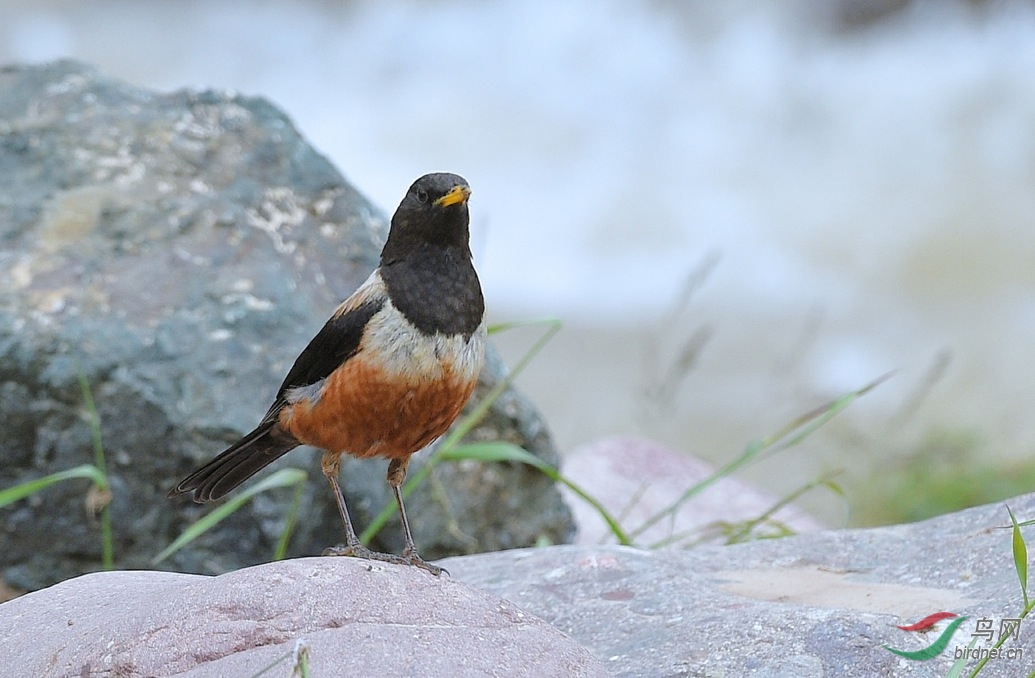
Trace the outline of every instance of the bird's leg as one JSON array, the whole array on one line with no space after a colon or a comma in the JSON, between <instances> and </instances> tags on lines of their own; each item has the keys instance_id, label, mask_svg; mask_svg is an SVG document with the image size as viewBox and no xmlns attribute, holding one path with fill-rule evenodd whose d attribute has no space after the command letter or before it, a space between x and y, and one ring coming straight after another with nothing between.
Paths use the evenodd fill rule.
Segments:
<instances>
[{"instance_id":1,"label":"bird's leg","mask_svg":"<svg viewBox=\"0 0 1035 678\"><path fill-rule=\"evenodd\" d=\"M353 528L350 518L338 480L340 468L340 455L325 453L322 462L322 470L332 486L340 515L343 521L346 533L346 544L342 546L326 548L321 555L328 556L349 556L399 564L411 564L408 560L400 556L376 552L363 545Z\"/></svg>"},{"instance_id":2,"label":"bird's leg","mask_svg":"<svg viewBox=\"0 0 1035 678\"><path fill-rule=\"evenodd\" d=\"M445 569L427 562L418 555L408 522L401 491L401 487L405 479L409 461L409 457L392 459L388 467L387 480L393 491L399 509L404 535L405 542L402 557L410 564L426 570L432 574L438 576L443 572L449 573Z\"/></svg>"},{"instance_id":3,"label":"bird's leg","mask_svg":"<svg viewBox=\"0 0 1035 678\"><path fill-rule=\"evenodd\" d=\"M359 556L360 552L367 551L359 539L353 527L338 480L338 476L340 472L340 455L334 455L330 453L325 453L321 462L322 471L332 486L336 503L346 531L346 545L342 547L333 547L324 551L323 555L355 555Z\"/></svg>"},{"instance_id":4,"label":"bird's leg","mask_svg":"<svg viewBox=\"0 0 1035 678\"><path fill-rule=\"evenodd\" d=\"M427 563L417 556L404 512L402 516L407 546L402 555L389 554L373 551L362 544L353 527L350 518L338 480L340 469L340 455L326 453L322 460L322 471L332 486L337 504L346 532L346 545L328 548L323 551L323 556L348 556L397 564L418 566L436 575L441 573L443 569ZM392 486L396 491L396 498L401 508L401 497L396 486ZM402 466L402 478L405 478L405 464Z\"/></svg>"}]
</instances>

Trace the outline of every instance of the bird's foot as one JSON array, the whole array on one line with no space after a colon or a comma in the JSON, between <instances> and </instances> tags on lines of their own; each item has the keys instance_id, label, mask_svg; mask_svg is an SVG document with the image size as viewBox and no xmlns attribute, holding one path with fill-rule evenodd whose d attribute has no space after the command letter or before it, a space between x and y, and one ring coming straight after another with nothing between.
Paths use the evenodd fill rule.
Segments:
<instances>
[{"instance_id":1,"label":"bird's foot","mask_svg":"<svg viewBox=\"0 0 1035 678\"><path fill-rule=\"evenodd\" d=\"M323 551L322 556L346 556L379 561L395 564L413 566L423 569L436 576L440 576L444 571L448 576L448 570L424 561L415 551L409 550L400 555L378 552L361 545L347 545L327 548Z\"/></svg>"},{"instance_id":2,"label":"bird's foot","mask_svg":"<svg viewBox=\"0 0 1035 678\"><path fill-rule=\"evenodd\" d=\"M421 558L417 553L415 549L406 549L401 556L409 565L424 569L435 576L439 576L444 573L449 576L449 572L444 568L430 563Z\"/></svg>"}]
</instances>

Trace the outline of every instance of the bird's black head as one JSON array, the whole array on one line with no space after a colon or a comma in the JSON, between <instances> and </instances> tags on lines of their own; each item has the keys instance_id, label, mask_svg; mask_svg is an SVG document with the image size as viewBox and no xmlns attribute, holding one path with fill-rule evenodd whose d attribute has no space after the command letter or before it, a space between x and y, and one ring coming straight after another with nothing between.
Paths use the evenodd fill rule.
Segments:
<instances>
[{"instance_id":1,"label":"bird's black head","mask_svg":"<svg viewBox=\"0 0 1035 678\"><path fill-rule=\"evenodd\" d=\"M412 184L392 218L389 236L382 254L382 264L407 256L412 252L428 246L439 247L456 247L469 254L469 214L467 204L471 191L467 181L458 175L447 173L435 173L422 176Z\"/></svg>"}]
</instances>

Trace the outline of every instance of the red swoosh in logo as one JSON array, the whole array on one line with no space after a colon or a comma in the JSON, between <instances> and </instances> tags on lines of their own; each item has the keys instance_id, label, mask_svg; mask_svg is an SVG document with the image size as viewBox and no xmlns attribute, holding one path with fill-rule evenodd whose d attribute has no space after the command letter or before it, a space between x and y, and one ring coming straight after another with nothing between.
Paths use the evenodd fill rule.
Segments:
<instances>
[{"instance_id":1,"label":"red swoosh in logo","mask_svg":"<svg viewBox=\"0 0 1035 678\"><path fill-rule=\"evenodd\" d=\"M904 626L896 626L901 630L909 632L922 631L929 629L938 622L944 619L957 617L957 614L943 611L934 613L913 624Z\"/></svg>"}]
</instances>

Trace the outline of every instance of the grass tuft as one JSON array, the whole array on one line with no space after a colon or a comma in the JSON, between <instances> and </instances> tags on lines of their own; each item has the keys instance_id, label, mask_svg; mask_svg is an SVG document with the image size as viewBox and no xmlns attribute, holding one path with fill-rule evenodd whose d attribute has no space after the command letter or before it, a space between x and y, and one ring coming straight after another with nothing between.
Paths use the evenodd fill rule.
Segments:
<instances>
[{"instance_id":1,"label":"grass tuft","mask_svg":"<svg viewBox=\"0 0 1035 678\"><path fill-rule=\"evenodd\" d=\"M688 488L673 504L663 509L632 530L622 525L622 518L614 516L601 502L555 468L521 447L505 441L496 441L461 444L462 438L474 429L504 391L561 328L559 319L496 324L489 329L490 334L527 326L544 326L544 330L510 372L446 435L421 467L402 488L404 498L429 477L436 465L444 461L475 461L485 463L522 463L537 469L554 481L566 486L600 515L619 544L632 545L649 528L666 519L673 521L681 507L720 479L731 475L751 463L798 444L857 399L885 380L887 375L830 403L798 417L768 437L750 444L740 455L705 479ZM80 374L80 384L92 434L94 463L86 464L0 491L0 508L55 483L76 478L88 478L93 484L90 496L101 516L102 558L105 569L113 569L114 560L109 486L98 413L85 375ZM195 522L151 560L152 566L161 563L214 527L262 492L292 486L295 490L273 557L276 561L285 557L297 521L307 474L299 468L284 468L242 491ZM840 488L828 476L805 484L755 518L739 522L717 522L708 528L723 535L727 543L789 535L793 531L773 517L776 512L805 493L821 487L842 495ZM367 544L396 512L394 501L389 501L359 536ZM682 533L643 547L656 548L673 545L695 535Z\"/></svg>"},{"instance_id":2,"label":"grass tuft","mask_svg":"<svg viewBox=\"0 0 1035 678\"><path fill-rule=\"evenodd\" d=\"M1007 505L1006 509L1010 518L1011 523L1010 527L1012 535L1011 541L1013 562L1020 585L1023 599L1023 608L1017 619L1024 620L1035 607L1035 601L1030 600L1027 588L1028 559L1026 544L1021 528L1035 523L1035 520L1027 521L1018 523L1011 509ZM968 678L976 678L991 658L991 654L982 658L968 675ZM996 643L992 646L991 650L998 650L1011 636L1005 633L1001 633ZM946 676L953 678L959 675L962 670L957 661ZM1035 671L1029 674L1029 678L1035 677ZM965 658L960 659L965 662Z\"/></svg>"},{"instance_id":3,"label":"grass tuft","mask_svg":"<svg viewBox=\"0 0 1035 678\"><path fill-rule=\"evenodd\" d=\"M296 487L295 505L299 502L302 489L307 479L306 471L296 468L285 468L276 472L236 494L224 504L219 506L188 527L177 539L152 559L151 564L157 565L196 539L236 511L255 496L269 490L284 487ZM297 515L297 509L289 512L289 518L279 541L275 558L282 557Z\"/></svg>"},{"instance_id":4,"label":"grass tuft","mask_svg":"<svg viewBox=\"0 0 1035 678\"><path fill-rule=\"evenodd\" d=\"M101 562L105 570L114 570L114 545L112 521L110 506L112 496L106 470L106 464L100 429L100 421L85 374L79 370L79 382L92 438L94 463L81 465L0 490L0 509L57 483L77 479L87 479L91 481L91 487L87 493L85 502L91 516L100 515L101 543Z\"/></svg>"},{"instance_id":5,"label":"grass tuft","mask_svg":"<svg viewBox=\"0 0 1035 678\"><path fill-rule=\"evenodd\" d=\"M649 518L637 528L631 531L630 536L634 539L661 521L667 519L674 522L675 516L685 503L718 481L767 456L800 444L819 428L858 399L889 378L892 374L887 374L858 389L850 392L830 403L797 417L770 436L750 444L740 455L703 480L687 488L677 501ZM837 487L820 479L813 486ZM836 492L840 493L840 488L835 488Z\"/></svg>"},{"instance_id":6,"label":"grass tuft","mask_svg":"<svg viewBox=\"0 0 1035 678\"><path fill-rule=\"evenodd\" d=\"M110 508L112 496L107 475L106 463L100 425L100 417L94 402L88 379L81 368L78 373L80 388L90 427L94 459L94 465L99 472L88 498L87 503L92 515L100 514L102 553L102 565L106 571L114 569L114 541L112 519Z\"/></svg>"}]
</instances>

